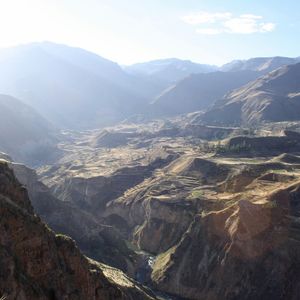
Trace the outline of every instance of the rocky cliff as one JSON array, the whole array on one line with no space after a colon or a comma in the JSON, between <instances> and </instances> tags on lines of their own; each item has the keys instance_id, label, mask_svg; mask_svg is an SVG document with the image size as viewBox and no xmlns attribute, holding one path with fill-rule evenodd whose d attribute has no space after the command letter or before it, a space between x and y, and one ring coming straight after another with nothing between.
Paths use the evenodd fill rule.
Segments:
<instances>
[{"instance_id":1,"label":"rocky cliff","mask_svg":"<svg viewBox=\"0 0 300 300\"><path fill-rule=\"evenodd\" d=\"M0 162L0 211L1 215L0 224L1 235L0 240L0 295L6 295L8 299L40 299L139 299L153 299L145 290L118 270L93 261L82 255L73 241L65 236L57 235L41 222L40 218L33 213L33 209L30 203L26 189L20 185L6 163Z\"/></svg>"},{"instance_id":2,"label":"rocky cliff","mask_svg":"<svg viewBox=\"0 0 300 300\"><path fill-rule=\"evenodd\" d=\"M35 211L49 227L56 232L68 235L75 240L81 250L88 256L92 258L118 268L133 276L135 267L138 258L134 251L129 249L125 241L112 226L103 225L100 221L91 214L80 209L73 204L69 202L62 201L53 196L49 188L39 181L35 171L21 164L10 162L9 165L13 170L17 178L26 188Z\"/></svg>"},{"instance_id":3,"label":"rocky cliff","mask_svg":"<svg viewBox=\"0 0 300 300\"><path fill-rule=\"evenodd\" d=\"M257 188L251 197L250 193L239 194L239 200L234 204L222 210L209 212L197 216L178 244L160 255L156 260L152 274L152 278L159 289L191 299L299 299L300 293L300 284L298 279L300 274L300 246L299 205L300 201L299 194L300 186L299 181L268 193L267 184L284 180L275 176L266 176L258 179L259 183L254 181L249 187L249 191L263 182L265 188L261 193Z\"/></svg>"}]
</instances>

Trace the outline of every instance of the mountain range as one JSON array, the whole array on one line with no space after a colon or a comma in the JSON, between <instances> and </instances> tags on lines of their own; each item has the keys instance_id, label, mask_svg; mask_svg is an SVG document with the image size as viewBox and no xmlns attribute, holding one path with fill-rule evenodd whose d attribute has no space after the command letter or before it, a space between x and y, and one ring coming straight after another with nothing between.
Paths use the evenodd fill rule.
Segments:
<instances>
[{"instance_id":1,"label":"mountain range","mask_svg":"<svg viewBox=\"0 0 300 300\"><path fill-rule=\"evenodd\" d=\"M265 58L255 58L243 61L235 61L220 67L195 63L187 60L173 59L166 59L147 62L122 68L118 64L85 50L49 42L29 44L0 50L0 93L10 95L19 99L30 106L51 123L58 128L69 129L91 129L111 125L134 116L142 114L152 117L160 117L183 114L199 110L206 110L227 93L234 89L239 88L253 80L281 66L296 63L299 59L281 57Z\"/></svg>"},{"instance_id":2,"label":"mountain range","mask_svg":"<svg viewBox=\"0 0 300 300\"><path fill-rule=\"evenodd\" d=\"M220 67L200 64L178 59L159 60L125 67L83 49L43 41L0 51L0 299L35 300L169 300L236 299L295 300L300 298L300 91L300 64L298 58L274 57L235 61Z\"/></svg>"},{"instance_id":3,"label":"mountain range","mask_svg":"<svg viewBox=\"0 0 300 300\"><path fill-rule=\"evenodd\" d=\"M220 67L199 64L177 59L168 59L139 64L124 68L115 63L82 49L48 42L31 44L0 50L0 83L1 129L1 138L0 151L8 153L16 160L31 165L35 165L60 155L56 145L60 138L58 133L59 129L92 129L115 124L125 119L129 119L137 115L143 115L149 118L162 118L190 113L197 111L203 111L194 120L209 124L252 124L264 121L291 121L299 119L298 97L299 59L282 57L258 58L242 61L235 61ZM173 68L178 71L169 73ZM171 74L178 77L173 78Z\"/></svg>"},{"instance_id":4,"label":"mountain range","mask_svg":"<svg viewBox=\"0 0 300 300\"><path fill-rule=\"evenodd\" d=\"M213 71L208 73L196 74L192 74L180 80L165 90L155 98L150 107L150 111L154 116L171 115L177 115L191 112L199 110L205 110L209 108L218 100L233 89L239 88L248 83L270 72L286 65L294 64L298 62L299 58L272 57L270 58L257 58L241 61L234 61L219 68L218 71Z\"/></svg>"},{"instance_id":5,"label":"mountain range","mask_svg":"<svg viewBox=\"0 0 300 300\"><path fill-rule=\"evenodd\" d=\"M129 76L116 64L84 50L50 43L36 43L0 51L0 92L11 95L18 98L35 109L56 126L64 128L91 128L111 124L139 111L146 102L145 97L138 92L143 88L143 84L137 84L134 77Z\"/></svg>"}]
</instances>

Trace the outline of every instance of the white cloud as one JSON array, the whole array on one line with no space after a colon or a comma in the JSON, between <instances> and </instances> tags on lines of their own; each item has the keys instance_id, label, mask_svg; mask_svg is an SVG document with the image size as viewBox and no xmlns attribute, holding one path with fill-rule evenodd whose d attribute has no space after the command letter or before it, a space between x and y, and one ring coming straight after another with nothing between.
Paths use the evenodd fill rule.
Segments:
<instances>
[{"instance_id":1,"label":"white cloud","mask_svg":"<svg viewBox=\"0 0 300 300\"><path fill-rule=\"evenodd\" d=\"M272 23L265 23L261 25L261 32L269 32L274 31L274 30L276 26L276 24Z\"/></svg>"},{"instance_id":2,"label":"white cloud","mask_svg":"<svg viewBox=\"0 0 300 300\"><path fill-rule=\"evenodd\" d=\"M192 25L206 24L208 23L213 24L211 23L216 23L217 21L229 19L232 17L232 14L227 12L223 13L211 13L203 11L201 12L200 12L184 16L181 19L185 22Z\"/></svg>"},{"instance_id":3,"label":"white cloud","mask_svg":"<svg viewBox=\"0 0 300 300\"><path fill-rule=\"evenodd\" d=\"M263 18L261 16L247 15L242 15L242 16L228 20L223 23L224 31L229 33L248 34L260 32L269 32L275 29L275 24L271 23L262 23L258 20L260 20Z\"/></svg>"},{"instance_id":4,"label":"white cloud","mask_svg":"<svg viewBox=\"0 0 300 300\"><path fill-rule=\"evenodd\" d=\"M191 25L202 25L207 24L211 25L207 28L199 28L195 31L199 34L208 35L214 35L223 33L238 34L242 34L265 33L270 32L274 30L276 26L274 23L268 22L264 22L262 16L250 14L243 14L238 16L234 16L230 12L218 13L211 13L202 11L202 12L191 14L180 18L185 22Z\"/></svg>"}]
</instances>

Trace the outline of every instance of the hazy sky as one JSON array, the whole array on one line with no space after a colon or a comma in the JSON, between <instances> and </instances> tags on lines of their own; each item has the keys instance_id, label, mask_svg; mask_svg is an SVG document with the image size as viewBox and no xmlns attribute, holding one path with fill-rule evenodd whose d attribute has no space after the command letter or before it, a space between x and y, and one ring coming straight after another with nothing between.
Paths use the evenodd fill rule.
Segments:
<instances>
[{"instance_id":1,"label":"hazy sky","mask_svg":"<svg viewBox=\"0 0 300 300\"><path fill-rule=\"evenodd\" d=\"M234 59L246 58L258 56L300 56L300 1L295 0L146 0L0 0L0 48L23 43L47 40L81 47L95 52L104 57L115 61L121 64L126 64L160 58L175 57L192 60L203 63L221 64Z\"/></svg>"}]
</instances>

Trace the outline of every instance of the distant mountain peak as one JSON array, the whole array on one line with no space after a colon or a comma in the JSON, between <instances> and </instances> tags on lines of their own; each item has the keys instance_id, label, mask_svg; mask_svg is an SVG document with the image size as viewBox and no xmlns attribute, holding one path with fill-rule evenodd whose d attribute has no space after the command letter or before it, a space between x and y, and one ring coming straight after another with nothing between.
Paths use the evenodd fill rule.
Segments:
<instances>
[{"instance_id":1,"label":"distant mountain peak","mask_svg":"<svg viewBox=\"0 0 300 300\"><path fill-rule=\"evenodd\" d=\"M288 65L297 63L300 59L279 56L275 56L273 57L260 57L252 58L245 60L234 60L222 66L221 66L220 70L228 72L228 71L232 71L249 70L256 71L264 73L267 73L280 67L284 65Z\"/></svg>"},{"instance_id":2,"label":"distant mountain peak","mask_svg":"<svg viewBox=\"0 0 300 300\"><path fill-rule=\"evenodd\" d=\"M136 74L151 77L171 83L182 79L192 74L201 73L206 73L211 72L217 70L217 66L196 63L189 60L184 60L176 58L169 58L165 59L160 59L142 63L138 63L124 68L129 74Z\"/></svg>"}]
</instances>

